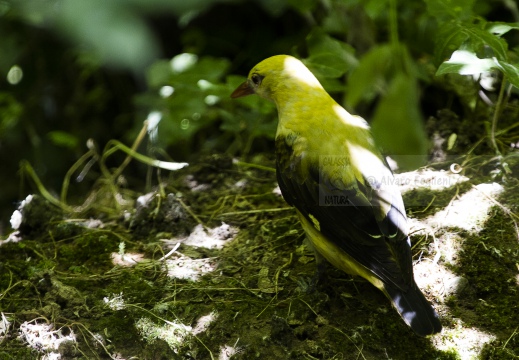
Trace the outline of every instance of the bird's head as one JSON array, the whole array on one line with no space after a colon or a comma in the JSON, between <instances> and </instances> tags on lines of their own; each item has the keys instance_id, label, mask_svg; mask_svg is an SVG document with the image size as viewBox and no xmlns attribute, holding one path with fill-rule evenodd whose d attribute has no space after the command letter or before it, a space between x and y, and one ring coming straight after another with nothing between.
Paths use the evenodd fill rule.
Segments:
<instances>
[{"instance_id":1,"label":"bird's head","mask_svg":"<svg viewBox=\"0 0 519 360\"><path fill-rule=\"evenodd\" d=\"M307 91L309 87L322 89L322 87L316 78L304 64L299 60L291 56L285 55L277 55L266 59L257 64L250 72L246 81L239 86L231 95L231 99L246 96L252 94L256 94L266 99L276 102L282 101L284 97L294 96L301 91Z\"/></svg>"}]
</instances>

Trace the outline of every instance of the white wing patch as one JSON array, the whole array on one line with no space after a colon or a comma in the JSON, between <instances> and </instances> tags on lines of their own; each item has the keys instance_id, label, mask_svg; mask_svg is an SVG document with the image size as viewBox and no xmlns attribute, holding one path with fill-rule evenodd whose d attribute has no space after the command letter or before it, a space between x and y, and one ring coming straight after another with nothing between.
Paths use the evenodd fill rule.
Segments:
<instances>
[{"instance_id":1,"label":"white wing patch","mask_svg":"<svg viewBox=\"0 0 519 360\"><path fill-rule=\"evenodd\" d=\"M322 90L322 86L317 79L301 61L295 58L291 57L287 57L284 62L284 72L290 75L290 77L297 79L302 82L312 87L321 88Z\"/></svg>"},{"instance_id":2,"label":"white wing patch","mask_svg":"<svg viewBox=\"0 0 519 360\"><path fill-rule=\"evenodd\" d=\"M344 108L337 104L333 104L333 109L337 115L339 119L340 119L347 125L353 126L368 130L369 129L369 125L368 124L363 118L359 116L353 115L346 111Z\"/></svg>"}]
</instances>

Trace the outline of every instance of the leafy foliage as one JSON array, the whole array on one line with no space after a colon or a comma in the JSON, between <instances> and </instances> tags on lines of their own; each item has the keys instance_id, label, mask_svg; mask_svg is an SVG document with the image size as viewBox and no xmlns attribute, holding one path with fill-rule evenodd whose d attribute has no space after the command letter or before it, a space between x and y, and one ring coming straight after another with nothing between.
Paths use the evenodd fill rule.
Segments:
<instances>
[{"instance_id":1,"label":"leafy foliage","mask_svg":"<svg viewBox=\"0 0 519 360\"><path fill-rule=\"evenodd\" d=\"M459 1L459 3L427 1L429 12L439 19L445 21L437 39L436 58L442 59L452 52L451 58L440 65L436 74L441 75L449 73L457 73L463 75L475 75L488 72L494 69L500 70L513 85L519 88L519 68L517 63L510 63L508 44L502 36L512 30L519 30L519 23L489 22L481 18L476 18L472 11L472 1ZM483 54L484 58L480 58L477 54ZM514 54L516 58L518 54Z\"/></svg>"},{"instance_id":2,"label":"leafy foliage","mask_svg":"<svg viewBox=\"0 0 519 360\"><path fill-rule=\"evenodd\" d=\"M0 319L1 341L13 341L17 331L5 338L14 305L19 322L35 318L81 330L83 340L96 339L85 346L83 356L112 356L118 348L137 355L137 331L133 319L150 314L170 322L178 316L191 325L204 309L221 312L207 335L199 334L199 347L187 345L185 357L200 358L230 339L237 345L235 329L247 329L239 345L244 351L242 358L262 356L269 343L273 358L339 358L351 354L369 358L459 358L456 349L437 351L430 340L405 336L371 292L357 297L357 284L334 276L326 292L306 292L313 265L301 245L294 253L294 244L301 242L301 232L295 214L271 188L275 181L271 169L272 140L278 123L274 105L255 96L232 100L228 97L255 63L271 55L286 53L301 58L338 102L369 120L378 144L404 168L421 166L430 156L460 154L467 160L460 167L517 184L519 50L519 12L514 1L462 0L107 0L0 0L0 184L0 237L7 231L7 220L21 198L35 191L68 215L66 221L57 221L49 207L43 207L42 228L23 241L4 243L1 279L6 307ZM513 311L517 292L515 235L516 187L511 187L492 226L468 238L449 225L442 230L448 242L433 240L439 254L449 254L458 234L463 240L453 269L471 283L459 299L451 294L445 327L456 333L476 329L493 332L497 339L487 344L483 357L517 357L519 346ZM164 239L186 232L197 222L216 227L224 221L241 228L243 237L234 242L235 247L220 254L210 249L190 250L193 259L220 256L225 262L203 286L169 279L159 270L175 251L164 254ZM415 217L438 215L443 203L452 205L470 186L441 191L412 192L407 197L427 199L424 209L412 210ZM113 267L112 259L116 251L122 260L136 250L153 260L133 268ZM488 71L500 74L501 86L483 88L479 78ZM162 340L150 349L155 357L177 358ZM139 198L141 212L128 221L135 199L152 185L157 191ZM424 260L431 238L415 241L414 252ZM201 163L174 174L170 171L194 159ZM18 344L19 358L36 358L36 350L30 354ZM130 308L116 309L123 290ZM159 329L147 324L149 338L155 339ZM470 156L493 153L488 162ZM63 349L67 356L79 357L75 351ZM234 161L236 157L247 159L251 164ZM346 306L360 311L344 312ZM8 349L5 356L17 357Z\"/></svg>"},{"instance_id":3,"label":"leafy foliage","mask_svg":"<svg viewBox=\"0 0 519 360\"><path fill-rule=\"evenodd\" d=\"M115 137L132 143L145 118L158 122L149 150L164 149L178 161L188 159L193 152L224 152L244 157L259 151L270 151L276 125L276 115L274 105L253 96L231 102L229 95L256 62L274 54L287 53L302 59L339 103L371 122L377 142L405 168L421 166L431 146L423 122L442 108L462 103L459 119L477 119L478 129L488 129L486 134L501 152L507 149L499 139L497 119L502 111L507 111L508 96L499 97L496 111L479 101L477 78L481 72L498 71L516 88L519 83L517 40L512 36L519 28L512 20L519 18L513 7L480 0L402 1L355 0L305 1L281 0L228 1L212 0L183 1L179 0L84 1L76 0L5 0L0 3L0 29L4 35L0 41L0 70L8 81L0 84L0 138L6 147L0 159L7 169L6 174L15 173L20 158L29 159L44 182L55 182L51 187L57 187L66 170L83 153L86 140L91 137L103 144ZM11 203L17 199L18 184L7 185L2 200ZM452 140L448 151L462 151L460 137L452 130L444 136ZM441 95L427 93L433 86ZM490 14L502 14L503 18L490 18ZM7 154L18 153L18 159Z\"/></svg>"}]
</instances>

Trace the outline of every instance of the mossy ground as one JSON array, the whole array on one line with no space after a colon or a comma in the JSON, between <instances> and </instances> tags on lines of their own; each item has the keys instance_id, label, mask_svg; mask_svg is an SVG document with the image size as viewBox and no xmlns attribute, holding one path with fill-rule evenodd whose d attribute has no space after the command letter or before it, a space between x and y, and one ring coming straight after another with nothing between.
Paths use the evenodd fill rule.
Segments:
<instances>
[{"instance_id":1,"label":"mossy ground","mask_svg":"<svg viewBox=\"0 0 519 360\"><path fill-rule=\"evenodd\" d=\"M518 323L519 249L517 223L519 193L516 181L508 181L500 195L493 196L488 218L469 230L465 225L432 226L434 237L417 230L412 237L418 278L426 274L447 272L464 281L464 288L448 292L445 284L421 286L440 314L444 332L429 338L416 337L399 317L382 293L362 279L352 277L330 267L315 286L315 257L304 245L304 235L295 213L275 190L275 172L234 162L223 156L212 156L172 174L153 195L141 199L136 206L124 206L118 214L102 212L94 219L71 214L58 212L37 219L39 212L26 210L23 217L31 219L29 226L0 246L0 305L2 313L0 359L50 358L52 352L62 359L397 359L513 359L519 357ZM466 173L469 180L443 190L414 189L404 195L412 221L424 223L459 200L479 183L490 180ZM50 206L42 197L34 197L37 208ZM272 160L257 157L253 163L272 166ZM35 326L52 325L51 336ZM455 255L445 249L447 242L455 251ZM139 194L133 194L125 200L135 200Z\"/></svg>"}]
</instances>

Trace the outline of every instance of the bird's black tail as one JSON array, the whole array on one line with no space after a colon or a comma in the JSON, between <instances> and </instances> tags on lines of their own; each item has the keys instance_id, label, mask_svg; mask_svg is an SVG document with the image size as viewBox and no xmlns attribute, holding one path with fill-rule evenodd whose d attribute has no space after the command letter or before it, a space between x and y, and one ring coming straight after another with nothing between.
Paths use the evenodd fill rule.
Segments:
<instances>
[{"instance_id":1,"label":"bird's black tail","mask_svg":"<svg viewBox=\"0 0 519 360\"><path fill-rule=\"evenodd\" d=\"M390 299L393 305L404 320L418 336L425 336L438 333L442 330L442 326L439 320L438 315L431 305L414 282L413 286L405 292L395 287L390 286L386 286L384 290Z\"/></svg>"}]
</instances>

